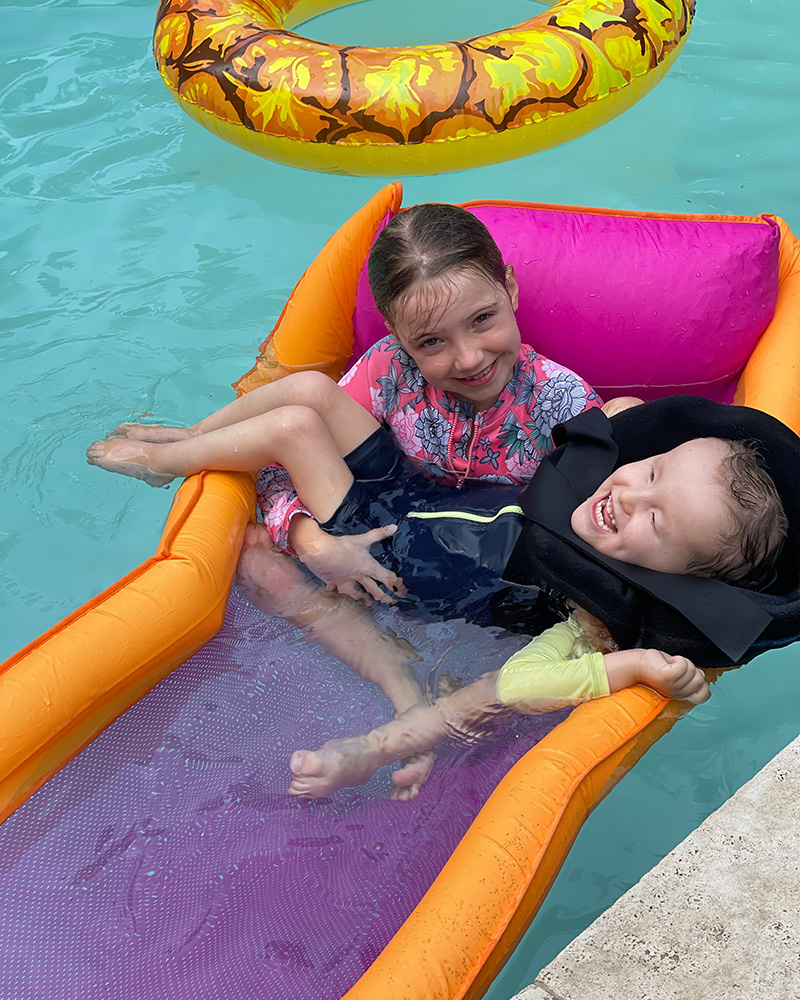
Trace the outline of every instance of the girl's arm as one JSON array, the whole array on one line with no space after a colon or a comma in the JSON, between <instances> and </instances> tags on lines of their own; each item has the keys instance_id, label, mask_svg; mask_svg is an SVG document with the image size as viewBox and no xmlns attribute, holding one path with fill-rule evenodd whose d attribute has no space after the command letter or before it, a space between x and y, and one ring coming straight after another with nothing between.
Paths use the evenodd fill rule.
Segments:
<instances>
[{"instance_id":1,"label":"girl's arm","mask_svg":"<svg viewBox=\"0 0 800 1000\"><path fill-rule=\"evenodd\" d=\"M300 499L286 470L277 465L261 470L258 485L258 501L263 523L275 545L294 554L320 579L331 589L367 603L372 599L385 603L393 603L386 590L403 593L404 589L398 577L385 571L369 553L370 546L390 535L394 529L383 529L374 536L373 532L339 538L332 536L320 528L311 510ZM391 338L387 337L364 354L339 381L339 387L378 421L383 421L386 415L379 380L389 369L392 355L389 346Z\"/></svg>"},{"instance_id":2,"label":"girl's arm","mask_svg":"<svg viewBox=\"0 0 800 1000\"><path fill-rule=\"evenodd\" d=\"M338 538L325 532L296 494L288 473L282 466L271 466L260 470L258 481L258 502L264 526L271 540L277 547L297 556L312 573L326 584L328 588L365 603L376 600L382 603L394 603L389 592L404 593L401 579L379 564L370 554L370 547L393 534L394 527Z\"/></svg>"},{"instance_id":3,"label":"girl's arm","mask_svg":"<svg viewBox=\"0 0 800 1000\"><path fill-rule=\"evenodd\" d=\"M391 536L396 530L396 525L387 525L359 534L334 536L323 530L315 519L301 515L292 518L289 530L289 541L298 558L312 573L326 584L328 590L333 590L359 601L370 603L370 599L389 604L394 603L390 593L402 594L406 592L402 580L394 573L382 566L370 553L371 546Z\"/></svg>"},{"instance_id":4,"label":"girl's arm","mask_svg":"<svg viewBox=\"0 0 800 1000\"><path fill-rule=\"evenodd\" d=\"M279 466L271 466L260 471L258 485L258 502L263 522L273 543L281 549L292 551L293 546L291 525L294 520L313 520L313 515L309 509L299 498L287 471ZM370 387L378 385L377 378L385 373L379 344L358 359L339 381L338 386L380 422L384 418L380 395L370 391ZM309 538L314 534L312 528L304 528L305 536ZM319 540L324 533L320 530Z\"/></svg>"},{"instance_id":5,"label":"girl's arm","mask_svg":"<svg viewBox=\"0 0 800 1000\"><path fill-rule=\"evenodd\" d=\"M644 402L641 398L629 396L625 396L612 399L603 404L602 409L603 413L609 418L628 409L641 404Z\"/></svg>"}]
</instances>

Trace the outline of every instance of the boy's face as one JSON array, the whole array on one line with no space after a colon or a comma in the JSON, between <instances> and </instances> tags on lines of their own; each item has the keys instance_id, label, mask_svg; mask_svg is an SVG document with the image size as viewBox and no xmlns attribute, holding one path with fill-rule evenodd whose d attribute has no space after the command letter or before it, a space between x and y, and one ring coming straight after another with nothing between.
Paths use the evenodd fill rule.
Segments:
<instances>
[{"instance_id":1,"label":"boy's face","mask_svg":"<svg viewBox=\"0 0 800 1000\"><path fill-rule=\"evenodd\" d=\"M571 525L576 534L600 553L624 562L668 573L682 574L694 559L711 555L718 539L730 522L728 491L719 473L721 463L729 453L728 446L717 439L704 438L690 441L668 452L643 461L620 467L572 514Z\"/></svg>"}]
</instances>

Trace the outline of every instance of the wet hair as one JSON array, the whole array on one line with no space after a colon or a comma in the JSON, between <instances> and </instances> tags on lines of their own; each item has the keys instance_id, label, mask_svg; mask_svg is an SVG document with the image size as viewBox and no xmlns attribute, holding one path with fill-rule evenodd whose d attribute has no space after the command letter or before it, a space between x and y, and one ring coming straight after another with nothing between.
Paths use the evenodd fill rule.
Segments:
<instances>
[{"instance_id":1,"label":"wet hair","mask_svg":"<svg viewBox=\"0 0 800 1000\"><path fill-rule=\"evenodd\" d=\"M729 447L729 453L722 462L719 473L729 492L728 500L731 519L729 528L720 535L713 556L694 559L686 569L688 575L714 577L732 585L754 590L761 590L772 582L776 575L778 559L788 532L788 520L773 479L767 471L757 441L720 439Z\"/></svg>"},{"instance_id":2,"label":"wet hair","mask_svg":"<svg viewBox=\"0 0 800 1000\"><path fill-rule=\"evenodd\" d=\"M415 206L396 215L379 234L369 255L368 270L369 282L377 308L388 322L393 322L399 300L416 285L454 270L472 269L506 288L506 270L500 250L486 226L470 212L452 204L427 203Z\"/></svg>"}]
</instances>

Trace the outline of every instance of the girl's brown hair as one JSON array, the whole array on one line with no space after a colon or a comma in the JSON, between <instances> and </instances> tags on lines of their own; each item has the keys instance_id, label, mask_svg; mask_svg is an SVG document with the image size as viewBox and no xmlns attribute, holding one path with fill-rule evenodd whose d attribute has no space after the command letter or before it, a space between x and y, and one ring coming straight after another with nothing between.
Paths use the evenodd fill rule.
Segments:
<instances>
[{"instance_id":1,"label":"girl's brown hair","mask_svg":"<svg viewBox=\"0 0 800 1000\"><path fill-rule=\"evenodd\" d=\"M434 278L452 270L473 269L506 287L506 269L500 251L486 226L471 213L457 206L443 203L427 203L415 206L395 216L379 234L370 253L368 265L369 282L377 308L388 322L392 322L398 300L419 282Z\"/></svg>"}]
</instances>

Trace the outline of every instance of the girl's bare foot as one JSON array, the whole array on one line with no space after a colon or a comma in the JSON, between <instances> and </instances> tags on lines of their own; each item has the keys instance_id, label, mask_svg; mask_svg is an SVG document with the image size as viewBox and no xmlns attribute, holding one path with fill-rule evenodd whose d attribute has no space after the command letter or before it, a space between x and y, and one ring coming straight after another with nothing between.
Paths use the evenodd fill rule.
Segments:
<instances>
[{"instance_id":1,"label":"girl's bare foot","mask_svg":"<svg viewBox=\"0 0 800 1000\"><path fill-rule=\"evenodd\" d=\"M147 464L152 461L148 442L128 441L125 437L94 442L86 451L87 462L109 471L139 479L154 487L165 487L174 480L174 476L156 472Z\"/></svg>"},{"instance_id":2,"label":"girl's bare foot","mask_svg":"<svg viewBox=\"0 0 800 1000\"><path fill-rule=\"evenodd\" d=\"M363 737L329 740L316 751L297 750L292 754L289 764L293 777L288 791L288 795L313 799L327 797L339 789L361 785L367 782L380 764Z\"/></svg>"},{"instance_id":3,"label":"girl's bare foot","mask_svg":"<svg viewBox=\"0 0 800 1000\"><path fill-rule=\"evenodd\" d=\"M124 438L153 443L163 443L179 441L195 436L198 432L191 427L176 427L160 424L145 424L137 422L124 422L116 427L107 437L112 438Z\"/></svg>"}]
</instances>

